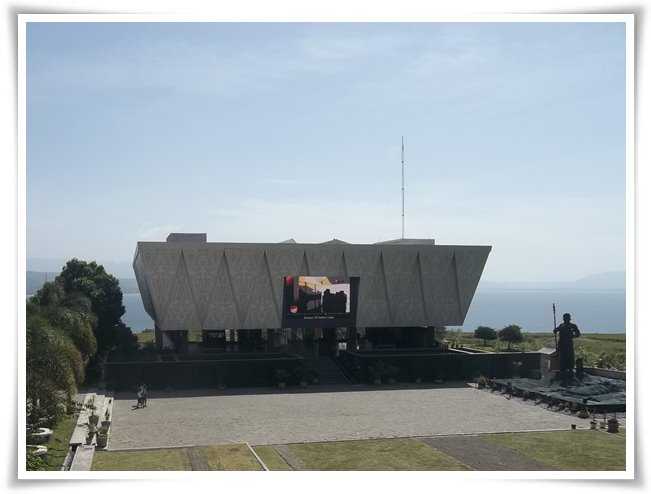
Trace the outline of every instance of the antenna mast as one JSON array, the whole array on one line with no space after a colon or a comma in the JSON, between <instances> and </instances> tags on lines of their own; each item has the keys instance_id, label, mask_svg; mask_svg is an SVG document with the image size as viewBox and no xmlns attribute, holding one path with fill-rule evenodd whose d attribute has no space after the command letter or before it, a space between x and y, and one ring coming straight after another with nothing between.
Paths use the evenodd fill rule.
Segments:
<instances>
[{"instance_id":1,"label":"antenna mast","mask_svg":"<svg viewBox=\"0 0 651 494\"><path fill-rule=\"evenodd\" d=\"M405 206L405 177L404 170L405 172L404 163L404 135L401 139L401 154L402 176L402 186L401 190L402 194L402 233L401 238L404 239L405 237L405 210L404 212Z\"/></svg>"}]
</instances>

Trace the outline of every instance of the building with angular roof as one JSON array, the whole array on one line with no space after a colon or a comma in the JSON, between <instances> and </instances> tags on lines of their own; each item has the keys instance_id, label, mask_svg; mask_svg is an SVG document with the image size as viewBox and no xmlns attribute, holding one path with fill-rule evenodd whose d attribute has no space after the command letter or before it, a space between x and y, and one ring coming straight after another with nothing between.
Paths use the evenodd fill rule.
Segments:
<instances>
[{"instance_id":1,"label":"building with angular roof","mask_svg":"<svg viewBox=\"0 0 651 494\"><path fill-rule=\"evenodd\" d=\"M345 332L347 341L369 340L369 345L430 345L432 339L411 336L424 334L436 327L463 324L490 251L490 246L436 245L433 239L403 239L373 244L352 244L336 239L318 244L297 243L292 239L279 243L236 243L208 242L205 234L187 234L171 233L165 242L138 242L133 262L133 266L145 309L155 322L156 341L159 347L181 349L188 347L188 333L201 331L203 343L216 346L247 342L249 348L282 346L293 337L337 340L335 328ZM319 277L337 281L339 287L350 285L343 297L348 299L346 318L338 319L324 315L321 299L316 294L310 317L289 320L300 309L287 300L293 278L310 280Z\"/></svg>"}]
</instances>

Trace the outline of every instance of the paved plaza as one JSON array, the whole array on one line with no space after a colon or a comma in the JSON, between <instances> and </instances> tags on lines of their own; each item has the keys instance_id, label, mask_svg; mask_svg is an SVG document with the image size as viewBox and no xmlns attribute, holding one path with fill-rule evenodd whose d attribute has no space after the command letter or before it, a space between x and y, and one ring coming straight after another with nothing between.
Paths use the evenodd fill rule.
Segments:
<instances>
[{"instance_id":1,"label":"paved plaza","mask_svg":"<svg viewBox=\"0 0 651 494\"><path fill-rule=\"evenodd\" d=\"M134 409L135 396L118 394L115 399L109 449L144 448L221 444L232 442L248 442L254 445L378 438L432 436L446 434L513 432L529 430L568 430L573 423L579 428L588 428L588 420L548 410L541 406L470 387L460 385L456 387L442 387L422 389L384 389L357 387L319 392L317 386L301 392L260 390L259 394L251 390L235 391L211 391L151 393L147 408Z\"/></svg>"}]
</instances>

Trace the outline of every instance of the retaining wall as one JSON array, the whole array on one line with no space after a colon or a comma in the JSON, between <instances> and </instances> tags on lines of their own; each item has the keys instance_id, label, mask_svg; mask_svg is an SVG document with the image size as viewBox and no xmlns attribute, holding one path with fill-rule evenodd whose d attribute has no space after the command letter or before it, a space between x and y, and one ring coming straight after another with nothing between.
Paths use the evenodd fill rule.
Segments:
<instances>
[{"instance_id":1,"label":"retaining wall","mask_svg":"<svg viewBox=\"0 0 651 494\"><path fill-rule=\"evenodd\" d=\"M422 351L406 352L396 350L392 352L356 351L347 351L342 353L341 360L351 374L360 382L370 382L372 378L370 368L380 362L399 368L397 381L412 382L419 378L424 381L429 381L438 379L451 380L471 379L480 375L493 378L503 378L516 376L536 378L540 377L541 363L541 354L533 352L474 353L451 349L445 352L426 352Z\"/></svg>"},{"instance_id":2,"label":"retaining wall","mask_svg":"<svg viewBox=\"0 0 651 494\"><path fill-rule=\"evenodd\" d=\"M195 359L184 355L180 360L166 361L146 361L108 362L105 367L107 385L116 390L131 390L144 383L151 389L164 389L170 387L175 389L225 386L229 387L270 386L274 384L274 374L277 369L283 369L291 372L303 362L303 357L296 355L280 354L269 356L237 356L237 354L229 354L223 357L213 355Z\"/></svg>"}]
</instances>

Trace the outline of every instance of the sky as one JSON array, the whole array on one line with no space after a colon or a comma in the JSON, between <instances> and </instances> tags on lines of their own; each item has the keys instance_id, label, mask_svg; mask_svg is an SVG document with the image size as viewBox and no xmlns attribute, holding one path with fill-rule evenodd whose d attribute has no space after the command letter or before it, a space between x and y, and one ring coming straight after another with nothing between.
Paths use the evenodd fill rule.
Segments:
<instances>
[{"instance_id":1,"label":"sky","mask_svg":"<svg viewBox=\"0 0 651 494\"><path fill-rule=\"evenodd\" d=\"M293 238L300 242L320 242L335 238L356 243L369 243L401 237L401 136L405 136L406 186L406 238L435 238L437 244L492 245L483 279L494 281L569 281L595 273L625 269L625 26L621 23L421 23L417 24L131 23L29 23L27 35L27 260L80 258L107 263L130 263L138 240L164 240L169 232L207 232L209 241L272 242Z\"/></svg>"}]
</instances>

